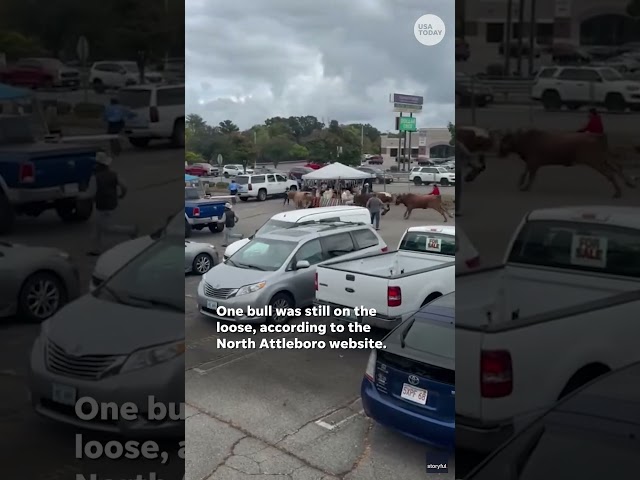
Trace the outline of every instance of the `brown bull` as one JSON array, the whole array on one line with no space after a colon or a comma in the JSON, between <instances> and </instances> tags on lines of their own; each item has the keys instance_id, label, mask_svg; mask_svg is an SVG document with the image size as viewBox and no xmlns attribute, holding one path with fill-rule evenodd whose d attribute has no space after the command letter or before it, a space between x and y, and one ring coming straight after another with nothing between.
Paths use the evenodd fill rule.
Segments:
<instances>
[{"instance_id":1,"label":"brown bull","mask_svg":"<svg viewBox=\"0 0 640 480\"><path fill-rule=\"evenodd\" d=\"M312 200L312 196L311 192L305 192L293 190L287 192L285 199L284 204L289 204L292 200L297 210L298 209L308 207Z\"/></svg>"},{"instance_id":2,"label":"brown bull","mask_svg":"<svg viewBox=\"0 0 640 480\"><path fill-rule=\"evenodd\" d=\"M411 193L405 193L397 195L395 205L404 204L406 208L406 211L404 215L404 219L409 219L412 211L415 209L434 209L443 216L444 222L448 221L447 217L453 218L453 215L444 207L444 203L441 196L437 195L419 195Z\"/></svg>"},{"instance_id":3,"label":"brown bull","mask_svg":"<svg viewBox=\"0 0 640 480\"><path fill-rule=\"evenodd\" d=\"M620 178L628 187L635 188L634 182L625 176L623 169L613 157L608 148L606 137L584 133L553 133L536 130L524 130L505 134L499 142L499 154L502 158L512 153L519 156L525 163L525 169L519 180L519 188L523 191L530 190L539 169L545 166L564 166L585 165L595 170L607 179L614 188L614 198L620 198L621 190L616 177Z\"/></svg>"},{"instance_id":4,"label":"brown bull","mask_svg":"<svg viewBox=\"0 0 640 480\"><path fill-rule=\"evenodd\" d=\"M390 207L394 199L393 195L386 192L375 192L371 193L360 193L355 195L353 201L353 205L357 206L366 207L368 200L374 196L378 197L382 201L384 205L384 209L381 214L383 216L390 211Z\"/></svg>"},{"instance_id":5,"label":"brown bull","mask_svg":"<svg viewBox=\"0 0 640 480\"><path fill-rule=\"evenodd\" d=\"M495 145L495 135L487 130L478 127L462 126L456 126L455 133L456 145L458 149L463 150L466 155L460 155L460 159L464 160L470 171L465 177L465 181L471 182L486 169L486 164L485 155L493 150ZM477 163L471 162L475 158Z\"/></svg>"}]
</instances>

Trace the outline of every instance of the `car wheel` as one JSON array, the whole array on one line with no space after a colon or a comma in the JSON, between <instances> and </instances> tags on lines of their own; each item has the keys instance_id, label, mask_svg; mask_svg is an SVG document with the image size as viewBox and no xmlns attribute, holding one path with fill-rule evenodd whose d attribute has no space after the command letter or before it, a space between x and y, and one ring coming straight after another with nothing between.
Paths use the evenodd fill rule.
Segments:
<instances>
[{"instance_id":1,"label":"car wheel","mask_svg":"<svg viewBox=\"0 0 640 480\"><path fill-rule=\"evenodd\" d=\"M190 224L185 220L185 238L187 238L191 237L192 233L192 228Z\"/></svg>"},{"instance_id":2,"label":"car wheel","mask_svg":"<svg viewBox=\"0 0 640 480\"><path fill-rule=\"evenodd\" d=\"M102 81L99 79L94 79L92 83L92 87L95 93L96 93L100 94L105 92L106 88Z\"/></svg>"},{"instance_id":3,"label":"car wheel","mask_svg":"<svg viewBox=\"0 0 640 480\"><path fill-rule=\"evenodd\" d=\"M264 189L260 189L257 197L258 201L265 201L267 197L267 191Z\"/></svg>"},{"instance_id":4,"label":"car wheel","mask_svg":"<svg viewBox=\"0 0 640 480\"><path fill-rule=\"evenodd\" d=\"M74 223L87 221L91 217L93 210L93 199L86 200L76 200L61 202L55 207L57 213L61 220L68 223Z\"/></svg>"},{"instance_id":5,"label":"car wheel","mask_svg":"<svg viewBox=\"0 0 640 480\"><path fill-rule=\"evenodd\" d=\"M225 178L229 178L229 174L228 172L224 172L223 175Z\"/></svg>"},{"instance_id":6,"label":"car wheel","mask_svg":"<svg viewBox=\"0 0 640 480\"><path fill-rule=\"evenodd\" d=\"M18 300L18 315L20 319L23 319L31 323L40 323L53 315L66 303L67 297L66 290L61 280L56 275L46 272L39 272L28 277L21 288Z\"/></svg>"},{"instance_id":7,"label":"car wheel","mask_svg":"<svg viewBox=\"0 0 640 480\"><path fill-rule=\"evenodd\" d=\"M148 146L150 142L150 138L143 138L137 137L135 138L130 138L128 139L130 144L135 147L140 148L144 148Z\"/></svg>"},{"instance_id":8,"label":"car wheel","mask_svg":"<svg viewBox=\"0 0 640 480\"><path fill-rule=\"evenodd\" d=\"M208 225L208 229L213 233L218 233L223 231L225 226L223 223L214 223L216 224L212 224Z\"/></svg>"},{"instance_id":9,"label":"car wheel","mask_svg":"<svg viewBox=\"0 0 640 480\"><path fill-rule=\"evenodd\" d=\"M248 201L248 197L239 197L240 200L244 202Z\"/></svg>"},{"instance_id":10,"label":"car wheel","mask_svg":"<svg viewBox=\"0 0 640 480\"><path fill-rule=\"evenodd\" d=\"M201 253L196 256L193 261L192 266L192 271L200 275L203 275L209 271L213 266L213 260L211 256L205 253Z\"/></svg>"},{"instance_id":11,"label":"car wheel","mask_svg":"<svg viewBox=\"0 0 640 480\"><path fill-rule=\"evenodd\" d=\"M297 187L295 186L291 186L289 190L292 191L297 191ZM285 194L286 196L286 193Z\"/></svg>"},{"instance_id":12,"label":"car wheel","mask_svg":"<svg viewBox=\"0 0 640 480\"><path fill-rule=\"evenodd\" d=\"M449 184L449 180L446 178L442 178L439 183L440 183L441 186L448 186Z\"/></svg>"},{"instance_id":13,"label":"car wheel","mask_svg":"<svg viewBox=\"0 0 640 480\"><path fill-rule=\"evenodd\" d=\"M271 300L269 304L273 311L273 314L268 318L269 323L278 324L283 324L287 323L292 319L287 315L279 315L276 309L282 309L293 308L293 301L290 295L286 293L277 293Z\"/></svg>"},{"instance_id":14,"label":"car wheel","mask_svg":"<svg viewBox=\"0 0 640 480\"><path fill-rule=\"evenodd\" d=\"M607 110L614 112L624 112L626 109L626 103L622 95L618 93L611 93L606 96L605 103Z\"/></svg>"},{"instance_id":15,"label":"car wheel","mask_svg":"<svg viewBox=\"0 0 640 480\"><path fill-rule=\"evenodd\" d=\"M421 178L416 176L415 178L414 176L413 183L417 186L418 186L422 185L422 181Z\"/></svg>"},{"instance_id":16,"label":"car wheel","mask_svg":"<svg viewBox=\"0 0 640 480\"><path fill-rule=\"evenodd\" d=\"M561 109L562 103L560 96L557 91L553 90L548 90L543 93L542 98L542 102L545 109L550 111L559 110Z\"/></svg>"},{"instance_id":17,"label":"car wheel","mask_svg":"<svg viewBox=\"0 0 640 480\"><path fill-rule=\"evenodd\" d=\"M12 206L7 198L4 193L0 192L0 233L8 233L12 231L15 223L15 213Z\"/></svg>"},{"instance_id":18,"label":"car wheel","mask_svg":"<svg viewBox=\"0 0 640 480\"><path fill-rule=\"evenodd\" d=\"M177 148L182 148L185 144L185 119L179 119L175 122L172 134L172 139L171 141L173 146Z\"/></svg>"}]
</instances>

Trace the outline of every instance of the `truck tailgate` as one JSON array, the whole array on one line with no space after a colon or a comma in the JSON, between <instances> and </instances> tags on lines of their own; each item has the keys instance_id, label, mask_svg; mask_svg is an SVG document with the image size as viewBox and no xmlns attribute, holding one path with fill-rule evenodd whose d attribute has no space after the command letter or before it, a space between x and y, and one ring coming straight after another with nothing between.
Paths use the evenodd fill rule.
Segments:
<instances>
[{"instance_id":1,"label":"truck tailgate","mask_svg":"<svg viewBox=\"0 0 640 480\"><path fill-rule=\"evenodd\" d=\"M456 369L456 380L455 384L456 394L456 415L476 419L481 418L482 402L480 387L480 362L482 345L483 333L481 332L456 326L455 335Z\"/></svg>"},{"instance_id":2,"label":"truck tailgate","mask_svg":"<svg viewBox=\"0 0 640 480\"><path fill-rule=\"evenodd\" d=\"M202 218L212 218L210 217L222 218L224 211L224 202L212 202L203 198L203 200L191 201L185 203L185 213L192 219L194 210L197 207L200 213L197 217Z\"/></svg>"}]
</instances>

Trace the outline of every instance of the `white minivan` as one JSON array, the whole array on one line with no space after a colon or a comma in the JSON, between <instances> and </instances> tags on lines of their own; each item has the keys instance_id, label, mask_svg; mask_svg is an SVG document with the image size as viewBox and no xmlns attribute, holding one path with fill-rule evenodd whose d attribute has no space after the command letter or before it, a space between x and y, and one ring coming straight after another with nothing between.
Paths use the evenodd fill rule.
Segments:
<instances>
[{"instance_id":1,"label":"white minivan","mask_svg":"<svg viewBox=\"0 0 640 480\"><path fill-rule=\"evenodd\" d=\"M297 224L311 222L326 222L337 221L368 224L372 223L369 211L365 207L347 206L332 206L330 207L322 207L289 211L277 214L272 217L250 237L239 240L229 245L226 249L224 255L224 259L226 260L243 247L253 238L277 229L283 229Z\"/></svg>"}]
</instances>

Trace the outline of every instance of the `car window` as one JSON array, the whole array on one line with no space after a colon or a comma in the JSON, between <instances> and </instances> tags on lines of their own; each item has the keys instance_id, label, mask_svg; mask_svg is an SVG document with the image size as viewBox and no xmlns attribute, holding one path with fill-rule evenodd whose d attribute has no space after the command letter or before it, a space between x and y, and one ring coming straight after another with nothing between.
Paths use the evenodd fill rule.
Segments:
<instances>
[{"instance_id":1,"label":"car window","mask_svg":"<svg viewBox=\"0 0 640 480\"><path fill-rule=\"evenodd\" d=\"M539 73L538 78L552 78L557 69L553 68L545 68Z\"/></svg>"},{"instance_id":2,"label":"car window","mask_svg":"<svg viewBox=\"0 0 640 480\"><path fill-rule=\"evenodd\" d=\"M267 175L266 177L268 182L275 182L276 180L275 181L275 176L273 175Z\"/></svg>"},{"instance_id":3,"label":"car window","mask_svg":"<svg viewBox=\"0 0 640 480\"><path fill-rule=\"evenodd\" d=\"M553 221L532 221L525 225L515 241L509 258L510 262L538 265L565 269L634 277L640 277L640 231L633 229L577 222Z\"/></svg>"},{"instance_id":4,"label":"car window","mask_svg":"<svg viewBox=\"0 0 640 480\"><path fill-rule=\"evenodd\" d=\"M250 177L246 176L238 176L235 178L235 182L240 185L247 185L249 182Z\"/></svg>"},{"instance_id":5,"label":"car window","mask_svg":"<svg viewBox=\"0 0 640 480\"><path fill-rule=\"evenodd\" d=\"M559 79L566 80L572 80L572 81L581 79L580 70L580 69L571 68L567 68L560 72L558 76Z\"/></svg>"},{"instance_id":6,"label":"car window","mask_svg":"<svg viewBox=\"0 0 640 480\"><path fill-rule=\"evenodd\" d=\"M322 238L321 241L324 250L328 256L328 258L334 258L355 251L355 247L353 243L353 239L349 233L339 233Z\"/></svg>"},{"instance_id":7,"label":"car window","mask_svg":"<svg viewBox=\"0 0 640 480\"><path fill-rule=\"evenodd\" d=\"M276 180L279 182L286 182L287 180L285 176L281 175L276 175Z\"/></svg>"},{"instance_id":8,"label":"car window","mask_svg":"<svg viewBox=\"0 0 640 480\"><path fill-rule=\"evenodd\" d=\"M612 69L601 69L600 72L603 78L608 81L616 81L623 80L623 76L618 72Z\"/></svg>"},{"instance_id":9,"label":"car window","mask_svg":"<svg viewBox=\"0 0 640 480\"><path fill-rule=\"evenodd\" d=\"M435 253L444 255L455 256L456 248L455 236L434 232L429 232L409 231L402 239L399 249L409 251L431 253Z\"/></svg>"},{"instance_id":10,"label":"car window","mask_svg":"<svg viewBox=\"0 0 640 480\"><path fill-rule=\"evenodd\" d=\"M317 238L308 242L301 247L297 252L295 256L295 262L302 261L308 261L312 265L319 263L325 259L321 244Z\"/></svg>"},{"instance_id":11,"label":"car window","mask_svg":"<svg viewBox=\"0 0 640 480\"><path fill-rule=\"evenodd\" d=\"M265 176L263 175L257 175L259 176L255 176L251 177L251 183L265 183Z\"/></svg>"},{"instance_id":12,"label":"car window","mask_svg":"<svg viewBox=\"0 0 640 480\"><path fill-rule=\"evenodd\" d=\"M439 171L435 168L427 168L425 169L427 173L436 173Z\"/></svg>"},{"instance_id":13,"label":"car window","mask_svg":"<svg viewBox=\"0 0 640 480\"><path fill-rule=\"evenodd\" d=\"M151 99L151 91L146 89L122 89L118 95L120 104L135 109L149 107Z\"/></svg>"},{"instance_id":14,"label":"car window","mask_svg":"<svg viewBox=\"0 0 640 480\"><path fill-rule=\"evenodd\" d=\"M275 271L282 267L297 246L297 242L290 242L286 241L261 238L255 238L234 254L231 260L230 265L242 268L265 271Z\"/></svg>"},{"instance_id":15,"label":"car window","mask_svg":"<svg viewBox=\"0 0 640 480\"><path fill-rule=\"evenodd\" d=\"M185 92L184 88L164 88L162 89L158 89L157 94L157 106L181 106L185 104Z\"/></svg>"},{"instance_id":16,"label":"car window","mask_svg":"<svg viewBox=\"0 0 640 480\"><path fill-rule=\"evenodd\" d=\"M454 319L447 319L443 318L435 304L432 304L427 307L423 307L420 311L416 313L414 322L406 333L405 340L405 344L407 347L440 357L451 359L455 358L455 329L451 327ZM445 306L449 308L455 308L455 304ZM448 297L454 295L445 295Z\"/></svg>"},{"instance_id":17,"label":"car window","mask_svg":"<svg viewBox=\"0 0 640 480\"><path fill-rule=\"evenodd\" d=\"M375 233L369 228L358 230L351 232L360 250L372 247L379 245L379 241Z\"/></svg>"}]
</instances>

